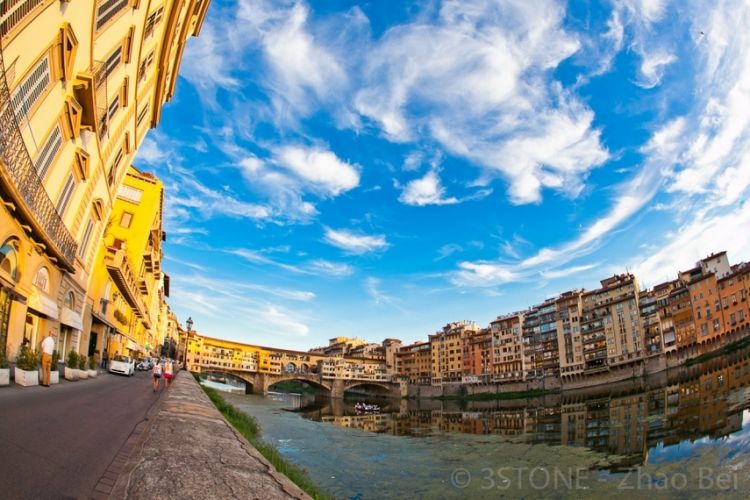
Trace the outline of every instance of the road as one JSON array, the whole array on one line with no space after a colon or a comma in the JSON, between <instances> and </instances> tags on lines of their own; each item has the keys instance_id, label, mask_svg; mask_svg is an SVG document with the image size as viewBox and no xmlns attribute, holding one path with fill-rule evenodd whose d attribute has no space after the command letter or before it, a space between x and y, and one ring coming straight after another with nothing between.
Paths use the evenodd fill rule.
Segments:
<instances>
[{"instance_id":1,"label":"road","mask_svg":"<svg viewBox=\"0 0 750 500\"><path fill-rule=\"evenodd\" d=\"M144 420L149 409L160 400L163 387L156 393L152 392L150 372L138 372L132 377L101 373L93 379L70 382L63 381L48 388L39 386L26 388L15 385L0 387L0 497L5 499L88 498L102 476L138 423Z\"/></svg>"}]
</instances>

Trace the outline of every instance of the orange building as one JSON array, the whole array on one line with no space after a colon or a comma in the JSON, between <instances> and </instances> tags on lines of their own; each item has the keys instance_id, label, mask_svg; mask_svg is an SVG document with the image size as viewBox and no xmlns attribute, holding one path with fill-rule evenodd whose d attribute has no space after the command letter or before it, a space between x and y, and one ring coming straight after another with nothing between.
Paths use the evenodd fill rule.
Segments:
<instances>
[{"instance_id":1,"label":"orange building","mask_svg":"<svg viewBox=\"0 0 750 500\"><path fill-rule=\"evenodd\" d=\"M395 355L398 375L403 379L408 379L410 383L425 385L430 384L432 363L431 354L431 346L430 342L416 342L412 344L400 347Z\"/></svg>"},{"instance_id":2,"label":"orange building","mask_svg":"<svg viewBox=\"0 0 750 500\"><path fill-rule=\"evenodd\" d=\"M463 338L463 372L464 376L477 376L486 381L490 377L492 370L492 331L488 328L484 328Z\"/></svg>"},{"instance_id":3,"label":"orange building","mask_svg":"<svg viewBox=\"0 0 750 500\"><path fill-rule=\"evenodd\" d=\"M734 266L732 274L720 279L717 284L721 304L724 323L723 331L726 333L739 328L746 327L750 321L750 306L748 306L748 290L745 285L750 284L750 263L746 263Z\"/></svg>"},{"instance_id":4,"label":"orange building","mask_svg":"<svg viewBox=\"0 0 750 500\"><path fill-rule=\"evenodd\" d=\"M516 312L504 316L500 316L490 324L492 335L492 359L494 379L498 381L507 381L524 380L524 361L522 327L524 320L524 312Z\"/></svg>"},{"instance_id":5,"label":"orange building","mask_svg":"<svg viewBox=\"0 0 750 500\"><path fill-rule=\"evenodd\" d=\"M692 302L693 316L696 342L703 343L713 339L723 333L723 315L716 277L712 272L701 276L691 281L688 285Z\"/></svg>"}]
</instances>

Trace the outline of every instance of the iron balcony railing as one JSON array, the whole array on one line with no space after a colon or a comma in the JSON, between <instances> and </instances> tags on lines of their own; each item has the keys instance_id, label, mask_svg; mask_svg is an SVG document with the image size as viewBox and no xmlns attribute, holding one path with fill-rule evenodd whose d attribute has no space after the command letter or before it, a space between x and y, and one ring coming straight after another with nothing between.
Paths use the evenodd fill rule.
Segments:
<instances>
[{"instance_id":1,"label":"iron balcony railing","mask_svg":"<svg viewBox=\"0 0 750 500\"><path fill-rule=\"evenodd\" d=\"M29 153L21 133L11 102L10 94L6 77L2 46L0 45L0 174L2 184L9 183L7 189L14 200L23 205L19 215L35 230L45 247L46 252L55 258L60 266L71 272L74 272L74 262L77 245L61 218L43 185Z\"/></svg>"},{"instance_id":2,"label":"iron balcony railing","mask_svg":"<svg viewBox=\"0 0 750 500\"><path fill-rule=\"evenodd\" d=\"M123 294L123 296L133 312L143 323L146 328L150 330L152 324L150 315L148 310L143 304L139 295L140 288L138 283L132 270L132 266L128 257L124 249L111 246L107 246L105 254L105 264L110 275L115 284Z\"/></svg>"}]
</instances>

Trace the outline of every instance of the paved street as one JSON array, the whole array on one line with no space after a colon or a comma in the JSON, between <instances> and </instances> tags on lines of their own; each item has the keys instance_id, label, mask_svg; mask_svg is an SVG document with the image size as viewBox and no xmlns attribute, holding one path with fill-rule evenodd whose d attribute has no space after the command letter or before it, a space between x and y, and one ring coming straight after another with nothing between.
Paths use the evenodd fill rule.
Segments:
<instances>
[{"instance_id":1,"label":"paved street","mask_svg":"<svg viewBox=\"0 0 750 500\"><path fill-rule=\"evenodd\" d=\"M74 382L65 382L46 388L41 386L25 388L13 384L0 388L0 497L5 499L18 498L90 498L92 491L138 423L144 420L148 411L160 398L163 388L156 394L152 393L150 373L141 372L132 377L100 373L98 378Z\"/></svg>"}]
</instances>

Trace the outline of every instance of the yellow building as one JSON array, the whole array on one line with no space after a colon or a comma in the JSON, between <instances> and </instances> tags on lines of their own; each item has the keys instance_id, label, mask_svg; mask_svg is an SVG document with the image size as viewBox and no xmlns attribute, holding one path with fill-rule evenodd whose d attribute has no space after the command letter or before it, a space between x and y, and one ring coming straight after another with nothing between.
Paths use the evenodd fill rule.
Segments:
<instances>
[{"instance_id":1,"label":"yellow building","mask_svg":"<svg viewBox=\"0 0 750 500\"><path fill-rule=\"evenodd\" d=\"M105 349L108 354L139 355L150 351L163 341L165 324L159 325L162 308L169 290L164 287L169 278L161 270L162 251L161 244L165 237L162 226L163 184L151 174L141 172L130 166L117 194L114 205L103 236L98 245L89 292L93 302L91 306L92 323L89 344L90 354Z\"/></svg>"},{"instance_id":2,"label":"yellow building","mask_svg":"<svg viewBox=\"0 0 750 500\"><path fill-rule=\"evenodd\" d=\"M123 177L148 129L158 124L162 105L172 97L187 36L198 34L211 0L5 0L0 11L0 227L0 346L12 361L25 337L34 347L48 329L58 334L58 350L90 353L91 310L98 305L88 291L95 254Z\"/></svg>"}]
</instances>

